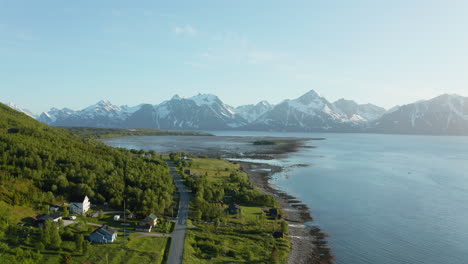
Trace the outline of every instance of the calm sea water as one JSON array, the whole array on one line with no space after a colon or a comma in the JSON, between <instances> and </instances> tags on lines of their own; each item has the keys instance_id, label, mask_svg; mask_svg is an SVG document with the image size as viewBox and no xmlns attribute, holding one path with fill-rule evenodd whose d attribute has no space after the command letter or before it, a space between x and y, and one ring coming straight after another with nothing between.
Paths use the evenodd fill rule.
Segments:
<instances>
[{"instance_id":1,"label":"calm sea water","mask_svg":"<svg viewBox=\"0 0 468 264\"><path fill-rule=\"evenodd\" d=\"M272 183L308 204L316 221L314 223L330 234L330 244L339 264L445 263L449 264L468 263L468 137L446 137L358 134L307 134L285 133L229 132L213 132L218 135L257 136L265 135L269 136L326 137L325 141L310 141L308 145L319 146L314 149L307 148L275 162L289 168L274 177ZM161 150L157 146L164 146L164 151L169 151L171 144L180 148L177 137L143 137L107 140L108 144L115 146ZM294 167L293 164L308 164L308 167Z\"/></svg>"}]
</instances>

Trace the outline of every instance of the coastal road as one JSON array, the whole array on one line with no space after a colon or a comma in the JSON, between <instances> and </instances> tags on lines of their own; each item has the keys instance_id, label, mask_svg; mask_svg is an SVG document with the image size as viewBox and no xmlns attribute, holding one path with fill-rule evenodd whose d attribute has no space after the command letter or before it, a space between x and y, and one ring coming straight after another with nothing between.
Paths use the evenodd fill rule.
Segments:
<instances>
[{"instance_id":1,"label":"coastal road","mask_svg":"<svg viewBox=\"0 0 468 264\"><path fill-rule=\"evenodd\" d=\"M168 260L168 264L181 264L183 260L184 244L186 234L188 214L189 212L189 205L190 195L187 191L183 183L183 179L180 177L175 169L173 164L170 160L166 160L170 168L170 171L174 179L175 184L180 193L180 197L179 208L175 228L171 236L172 236L171 244L169 252Z\"/></svg>"}]
</instances>

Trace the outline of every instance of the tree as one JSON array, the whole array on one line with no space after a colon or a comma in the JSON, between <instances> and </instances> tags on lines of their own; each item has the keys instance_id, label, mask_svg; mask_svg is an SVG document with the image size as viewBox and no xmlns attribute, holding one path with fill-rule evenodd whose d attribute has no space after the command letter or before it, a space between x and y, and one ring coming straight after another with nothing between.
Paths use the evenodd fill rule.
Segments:
<instances>
[{"instance_id":1,"label":"tree","mask_svg":"<svg viewBox=\"0 0 468 264\"><path fill-rule=\"evenodd\" d=\"M0 242L0 257L6 252L10 249L9 248L7 244L2 242Z\"/></svg>"},{"instance_id":2,"label":"tree","mask_svg":"<svg viewBox=\"0 0 468 264\"><path fill-rule=\"evenodd\" d=\"M51 243L51 222L52 221L48 220L44 222L44 226L41 230L41 240L43 241L44 245L48 247Z\"/></svg>"},{"instance_id":3,"label":"tree","mask_svg":"<svg viewBox=\"0 0 468 264\"><path fill-rule=\"evenodd\" d=\"M77 252L81 253L83 250L84 239L82 234L77 234L75 242L75 247Z\"/></svg>"},{"instance_id":4,"label":"tree","mask_svg":"<svg viewBox=\"0 0 468 264\"><path fill-rule=\"evenodd\" d=\"M82 245L83 255L86 255L88 252L90 244L89 241L85 240Z\"/></svg>"},{"instance_id":5,"label":"tree","mask_svg":"<svg viewBox=\"0 0 468 264\"><path fill-rule=\"evenodd\" d=\"M66 207L63 207L63 217L69 217L69 210L68 206L64 206Z\"/></svg>"},{"instance_id":6,"label":"tree","mask_svg":"<svg viewBox=\"0 0 468 264\"><path fill-rule=\"evenodd\" d=\"M58 227L54 224L52 224L50 232L50 239L51 239L50 243L50 247L55 249L59 249L61 247L62 243L62 241L61 236L60 236Z\"/></svg>"},{"instance_id":7,"label":"tree","mask_svg":"<svg viewBox=\"0 0 468 264\"><path fill-rule=\"evenodd\" d=\"M288 223L286 221L282 221L281 224L281 232L285 233L283 234L288 234L289 228Z\"/></svg>"},{"instance_id":8,"label":"tree","mask_svg":"<svg viewBox=\"0 0 468 264\"><path fill-rule=\"evenodd\" d=\"M104 210L100 209L98 215L99 219L102 219L104 215L103 211Z\"/></svg>"},{"instance_id":9,"label":"tree","mask_svg":"<svg viewBox=\"0 0 468 264\"><path fill-rule=\"evenodd\" d=\"M39 241L35 244L35 249L39 251L43 251L45 250L45 246L43 242Z\"/></svg>"},{"instance_id":10,"label":"tree","mask_svg":"<svg viewBox=\"0 0 468 264\"><path fill-rule=\"evenodd\" d=\"M62 259L62 263L65 264L70 264L72 263L72 259L71 255L67 254L64 254Z\"/></svg>"},{"instance_id":11,"label":"tree","mask_svg":"<svg viewBox=\"0 0 468 264\"><path fill-rule=\"evenodd\" d=\"M219 227L220 225L220 219L218 218L217 217L214 223L216 231Z\"/></svg>"},{"instance_id":12,"label":"tree","mask_svg":"<svg viewBox=\"0 0 468 264\"><path fill-rule=\"evenodd\" d=\"M272 251L271 257L270 259L270 263L272 263L276 264L280 263L279 252L278 248L275 246Z\"/></svg>"}]
</instances>

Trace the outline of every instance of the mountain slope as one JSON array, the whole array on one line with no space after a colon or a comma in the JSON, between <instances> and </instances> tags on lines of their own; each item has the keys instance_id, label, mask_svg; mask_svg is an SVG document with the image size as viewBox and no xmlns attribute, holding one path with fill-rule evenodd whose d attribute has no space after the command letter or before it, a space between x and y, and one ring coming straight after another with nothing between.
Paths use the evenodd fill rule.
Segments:
<instances>
[{"instance_id":1,"label":"mountain slope","mask_svg":"<svg viewBox=\"0 0 468 264\"><path fill-rule=\"evenodd\" d=\"M421 101L396 108L389 111L380 118L371 124L370 132L383 133L423 134L429 134L464 135L468 135L468 98L457 95L445 94L429 100Z\"/></svg>"},{"instance_id":2,"label":"mountain slope","mask_svg":"<svg viewBox=\"0 0 468 264\"><path fill-rule=\"evenodd\" d=\"M351 100L340 99L332 104L339 110L342 115L346 116L348 120L358 122L364 122L373 121L381 117L385 113L385 109L372 104L362 104L360 105L355 102Z\"/></svg>"},{"instance_id":3,"label":"mountain slope","mask_svg":"<svg viewBox=\"0 0 468 264\"><path fill-rule=\"evenodd\" d=\"M248 122L250 123L254 121L259 117L272 109L273 107L271 104L266 101L262 101L253 106L253 104L240 106L236 108L235 109L236 114L237 114L243 118Z\"/></svg>"},{"instance_id":4,"label":"mountain slope","mask_svg":"<svg viewBox=\"0 0 468 264\"><path fill-rule=\"evenodd\" d=\"M332 103L312 90L297 98L285 100L273 106L264 100L255 105L245 105L234 108L222 102L217 96L209 94L200 94L187 98L176 96L158 105L145 104L133 107L124 106L118 107L106 101L101 101L94 105L78 111L74 111L66 108L60 110L55 108L39 116L38 120L54 126L71 126L111 128L152 128L168 130L236 130L319 132L362 132L385 133L434 134L468 134L468 130L465 123L466 113L464 111L466 98L456 95L443 95L430 100L418 102L404 106L395 107L387 111L383 108L372 104L358 104L351 100L341 99Z\"/></svg>"},{"instance_id":5,"label":"mountain slope","mask_svg":"<svg viewBox=\"0 0 468 264\"><path fill-rule=\"evenodd\" d=\"M217 96L206 94L200 94L196 96L188 98L182 98L176 95L172 99L155 106L149 105L144 106L129 117L123 124L124 127L133 128L151 128L179 130L195 129L204 130L215 130L235 128L247 123L241 116L237 115L231 107L225 104Z\"/></svg>"},{"instance_id":6,"label":"mountain slope","mask_svg":"<svg viewBox=\"0 0 468 264\"><path fill-rule=\"evenodd\" d=\"M114 127L120 127L122 122L135 112L139 110L141 106L132 107L124 106L120 107L112 104L106 100L102 100L97 103L81 110L75 111L65 108L60 110L53 107L50 111L42 113L39 117L38 120L47 124L55 126L71 126L94 127L103 127L107 128Z\"/></svg>"},{"instance_id":7,"label":"mountain slope","mask_svg":"<svg viewBox=\"0 0 468 264\"><path fill-rule=\"evenodd\" d=\"M262 115L249 126L250 129L285 131L349 131L354 127L348 123L348 119L344 116L340 114L338 109L312 89L307 93L294 100L286 100L275 106L269 111Z\"/></svg>"}]
</instances>

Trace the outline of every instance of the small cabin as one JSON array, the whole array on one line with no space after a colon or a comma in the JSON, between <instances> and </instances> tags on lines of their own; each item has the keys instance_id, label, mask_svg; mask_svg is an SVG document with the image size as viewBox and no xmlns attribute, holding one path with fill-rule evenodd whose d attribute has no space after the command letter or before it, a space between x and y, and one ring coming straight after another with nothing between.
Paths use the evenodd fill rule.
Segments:
<instances>
[{"instance_id":1,"label":"small cabin","mask_svg":"<svg viewBox=\"0 0 468 264\"><path fill-rule=\"evenodd\" d=\"M150 214L144 219L139 222L139 225L143 226L145 225L149 225L153 227L155 227L157 224L158 217L156 215L152 214Z\"/></svg>"},{"instance_id":2,"label":"small cabin","mask_svg":"<svg viewBox=\"0 0 468 264\"><path fill-rule=\"evenodd\" d=\"M135 227L135 231L138 232L151 232L152 230L152 228L153 226L146 224L144 225L138 225Z\"/></svg>"},{"instance_id":3,"label":"small cabin","mask_svg":"<svg viewBox=\"0 0 468 264\"><path fill-rule=\"evenodd\" d=\"M241 207L239 205L232 203L231 203L228 208L227 211L228 209L229 214L239 214L241 211Z\"/></svg>"},{"instance_id":4,"label":"small cabin","mask_svg":"<svg viewBox=\"0 0 468 264\"><path fill-rule=\"evenodd\" d=\"M58 223L62 218L62 214L58 212L54 212L54 213L46 215L41 215L43 216L38 217L36 223L38 227L44 227L47 220L49 220L53 222Z\"/></svg>"},{"instance_id":5,"label":"small cabin","mask_svg":"<svg viewBox=\"0 0 468 264\"><path fill-rule=\"evenodd\" d=\"M282 232L276 231L278 232L275 232L272 234L274 238L278 239L279 238L283 238L284 236L283 232Z\"/></svg>"},{"instance_id":6,"label":"small cabin","mask_svg":"<svg viewBox=\"0 0 468 264\"><path fill-rule=\"evenodd\" d=\"M113 220L115 221L119 221L120 219L120 215L114 215Z\"/></svg>"},{"instance_id":7,"label":"small cabin","mask_svg":"<svg viewBox=\"0 0 468 264\"><path fill-rule=\"evenodd\" d=\"M133 212L131 212L127 217L127 218L132 220L136 219L136 214Z\"/></svg>"}]
</instances>

